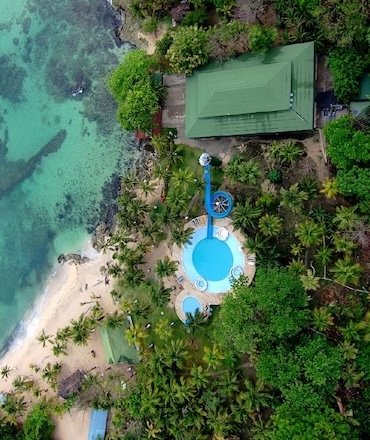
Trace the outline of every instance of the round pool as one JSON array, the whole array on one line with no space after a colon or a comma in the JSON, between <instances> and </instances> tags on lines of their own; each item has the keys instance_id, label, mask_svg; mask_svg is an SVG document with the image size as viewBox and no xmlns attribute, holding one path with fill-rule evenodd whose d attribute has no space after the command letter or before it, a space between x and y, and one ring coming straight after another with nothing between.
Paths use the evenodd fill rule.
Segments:
<instances>
[{"instance_id":1,"label":"round pool","mask_svg":"<svg viewBox=\"0 0 370 440\"><path fill-rule=\"evenodd\" d=\"M196 244L192 255L193 265L201 276L205 279L211 281L218 281L223 279L228 276L233 265L233 256L229 247L225 242L215 238L204 238Z\"/></svg>"},{"instance_id":2,"label":"round pool","mask_svg":"<svg viewBox=\"0 0 370 440\"><path fill-rule=\"evenodd\" d=\"M182 310L184 314L189 313L193 315L197 312L195 311L198 310L201 312L203 311L202 305L198 299L192 296L188 296L183 300L182 305Z\"/></svg>"},{"instance_id":3,"label":"round pool","mask_svg":"<svg viewBox=\"0 0 370 440\"><path fill-rule=\"evenodd\" d=\"M231 272L232 268L237 266L243 269L245 266L245 257L242 245L230 230L226 241L217 239L217 228L213 226L212 238L207 239L207 227L203 227L195 230L189 242L183 247L181 260L183 269L187 277L195 288L199 289L198 283L201 278L205 281L205 286L202 285L200 290L210 293L217 293L226 292L231 289L233 280L237 274Z\"/></svg>"}]
</instances>

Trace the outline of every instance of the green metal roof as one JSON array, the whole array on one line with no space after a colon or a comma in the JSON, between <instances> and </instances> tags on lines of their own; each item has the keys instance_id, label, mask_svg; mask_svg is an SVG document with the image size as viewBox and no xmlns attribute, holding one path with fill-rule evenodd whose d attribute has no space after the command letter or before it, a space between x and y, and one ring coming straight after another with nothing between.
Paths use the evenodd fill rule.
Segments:
<instances>
[{"instance_id":1,"label":"green metal roof","mask_svg":"<svg viewBox=\"0 0 370 440\"><path fill-rule=\"evenodd\" d=\"M102 341L105 352L109 363L114 364L122 362L134 363L138 363L140 359L139 355L135 347L128 344L126 340L125 333L125 329L128 328L128 323L125 322L123 325L117 328L111 328L104 326L99 328Z\"/></svg>"},{"instance_id":2,"label":"green metal roof","mask_svg":"<svg viewBox=\"0 0 370 440\"><path fill-rule=\"evenodd\" d=\"M294 131L313 129L314 75L314 43L309 42L271 49L264 55L246 54L223 64L212 63L194 72L186 81L186 102L185 133L187 137L191 138Z\"/></svg>"}]
</instances>

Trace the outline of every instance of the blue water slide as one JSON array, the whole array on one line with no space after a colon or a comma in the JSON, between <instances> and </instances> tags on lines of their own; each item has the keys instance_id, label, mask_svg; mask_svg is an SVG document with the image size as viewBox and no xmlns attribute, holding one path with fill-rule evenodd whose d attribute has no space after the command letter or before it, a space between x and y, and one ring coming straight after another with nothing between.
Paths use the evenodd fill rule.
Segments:
<instances>
[{"instance_id":1,"label":"blue water slide","mask_svg":"<svg viewBox=\"0 0 370 440\"><path fill-rule=\"evenodd\" d=\"M232 197L228 192L222 191L218 191L212 194L211 189L211 164L204 166L204 175L205 191L205 207L208 214L207 234L207 238L212 238L212 218L222 218L227 217L230 213L233 207L233 201Z\"/></svg>"}]
</instances>

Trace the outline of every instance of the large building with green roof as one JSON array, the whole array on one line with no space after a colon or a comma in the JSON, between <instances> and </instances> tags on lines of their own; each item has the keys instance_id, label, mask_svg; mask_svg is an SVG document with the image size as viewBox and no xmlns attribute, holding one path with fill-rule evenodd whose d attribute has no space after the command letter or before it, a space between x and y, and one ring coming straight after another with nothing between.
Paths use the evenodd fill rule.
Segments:
<instances>
[{"instance_id":1,"label":"large building with green roof","mask_svg":"<svg viewBox=\"0 0 370 440\"><path fill-rule=\"evenodd\" d=\"M314 126L314 42L309 42L270 49L265 55L245 54L224 63L211 63L196 71L186 79L185 134L187 138L193 138L272 133L312 130Z\"/></svg>"}]
</instances>

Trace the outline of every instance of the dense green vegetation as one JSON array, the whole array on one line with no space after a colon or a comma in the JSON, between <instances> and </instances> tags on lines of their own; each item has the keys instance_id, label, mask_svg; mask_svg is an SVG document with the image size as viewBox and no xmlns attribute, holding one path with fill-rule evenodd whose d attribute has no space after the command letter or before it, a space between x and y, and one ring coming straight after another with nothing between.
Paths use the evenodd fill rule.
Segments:
<instances>
[{"instance_id":1,"label":"dense green vegetation","mask_svg":"<svg viewBox=\"0 0 370 440\"><path fill-rule=\"evenodd\" d=\"M328 144L328 154L332 162L338 169L337 176L338 188L345 196L354 196L359 203L360 209L369 214L370 198L369 184L370 178L370 134L368 129L363 130L356 126L356 120L349 117L344 117L332 122L325 127L325 133Z\"/></svg>"},{"instance_id":2,"label":"dense green vegetation","mask_svg":"<svg viewBox=\"0 0 370 440\"><path fill-rule=\"evenodd\" d=\"M173 439L232 439L248 437L252 439L361 439L370 434L368 415L370 408L369 327L368 295L370 290L368 257L370 251L369 210L361 197L345 199L339 176L333 176L321 184L303 145L295 141L265 143L262 148L257 142L250 143L243 153L236 154L225 166L214 168L214 182L234 194L235 206L232 216L234 226L247 234L246 245L257 257L257 273L251 285L241 277L209 320L198 312L185 326L179 322L173 309L168 306L172 293L177 263L167 256L155 258L156 248L164 243L183 245L190 239L191 230L184 227L187 217L195 217L203 212L202 168L198 164L199 150L175 143L170 131L152 139L156 159L150 174L125 176L119 198L118 229L105 245L114 250L113 261L105 270L117 280L112 293L118 312L106 316L97 298L92 298L90 310L53 335L40 334L38 340L58 357L67 356L71 344L86 346L92 333L102 324L118 329L129 315L134 323L125 331L124 338L139 349L142 361L133 380L127 381L124 368L103 376L93 371L86 374L80 392L63 402L50 397L45 400L43 383L56 390L63 367L61 363L32 366L34 374L29 377L16 377L13 383L14 391L7 394L5 404L0 410L4 432L12 428L6 424L8 420L16 421L28 411L26 396L33 395L32 400L43 404L57 416L75 405L85 408L93 406L112 409L109 439L139 439L150 438ZM366 165L366 133L356 120L345 118L328 125L329 156L340 169ZM46 435L52 429L46 414L39 414L44 406L36 406L26 418L29 433L45 428ZM262 186L265 177L271 176L272 170L279 175L271 187ZM5 381L11 369L4 367L1 374ZM347 154L340 154L336 149L338 143Z\"/></svg>"},{"instance_id":3,"label":"dense green vegetation","mask_svg":"<svg viewBox=\"0 0 370 440\"><path fill-rule=\"evenodd\" d=\"M63 368L62 362L31 365L30 377L16 376L0 408L0 437L6 439L50 439L54 426L51 419L76 406L80 408L100 407L112 410L108 439L166 439L337 440L362 439L370 437L370 315L369 306L370 284L370 111L356 118L344 117L329 123L324 129L331 168L327 180L319 181L315 162L307 156L304 142L244 140L236 145L241 152L233 155L226 164L214 157L213 184L232 193L235 203L231 217L235 228L245 234L245 248L256 255L257 271L252 283L240 276L220 307L214 307L209 320L201 312L189 317L186 326L178 320L172 304L177 285L175 279L178 262L170 258L172 245L183 246L191 239L192 229L185 226L188 219L203 214L203 183L198 158L201 151L175 142L175 132L165 130L150 140L155 156L149 172L131 173L124 177L118 201L117 228L103 247L113 252L113 259L103 271L116 280L111 294L118 310L106 315L97 298L91 297L91 308L53 336L42 332L37 339L58 358L66 357L72 345L85 346L100 325L118 329L130 320L121 337L140 352L141 364L130 367L135 376L127 380L126 366L102 375L92 370L83 377L81 389L62 402L44 389L57 390ZM261 55L273 46L315 40L317 53L327 55L337 97L344 103L357 95L362 74L369 68L369 9L366 0L301 0L255 1L248 3L238 0L192 0L186 3L175 0L131 0L131 10L140 20L144 32L155 32L160 26L165 30L152 57L140 50L130 51L109 79L109 88L118 105L117 116L124 129L151 131L154 117L164 97L163 87L155 78L158 71L190 75L194 69L211 61L222 61L249 51ZM6 381L12 368L3 366L0 377ZM168 249L168 256L157 256L157 248ZM167 26L172 18L177 27Z\"/></svg>"},{"instance_id":4,"label":"dense green vegetation","mask_svg":"<svg viewBox=\"0 0 370 440\"><path fill-rule=\"evenodd\" d=\"M160 102L163 97L163 88L157 84L153 74L155 67L153 59L141 50L128 52L123 61L111 75L108 82L109 88L118 105L117 117L124 129L131 130L139 130L148 131L152 128L154 116L158 110Z\"/></svg>"}]
</instances>

